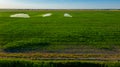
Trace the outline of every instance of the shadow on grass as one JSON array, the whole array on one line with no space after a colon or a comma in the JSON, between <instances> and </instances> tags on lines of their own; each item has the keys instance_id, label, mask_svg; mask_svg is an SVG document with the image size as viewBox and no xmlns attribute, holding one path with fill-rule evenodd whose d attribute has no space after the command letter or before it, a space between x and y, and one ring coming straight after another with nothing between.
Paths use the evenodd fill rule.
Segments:
<instances>
[{"instance_id":1,"label":"shadow on grass","mask_svg":"<svg viewBox=\"0 0 120 67\"><path fill-rule=\"evenodd\" d=\"M33 51L38 49L41 50L41 49L50 45L50 42L40 41L42 42L38 41L19 41L15 42L9 43L3 47L3 50L6 52L14 52L12 53L17 52L24 52Z\"/></svg>"}]
</instances>

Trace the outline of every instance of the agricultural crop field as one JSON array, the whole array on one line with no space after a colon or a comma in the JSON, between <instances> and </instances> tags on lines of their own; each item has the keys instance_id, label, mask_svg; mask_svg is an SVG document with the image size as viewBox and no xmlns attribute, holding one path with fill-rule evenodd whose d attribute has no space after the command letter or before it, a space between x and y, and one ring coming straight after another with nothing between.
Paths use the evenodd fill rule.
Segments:
<instances>
[{"instance_id":1,"label":"agricultural crop field","mask_svg":"<svg viewBox=\"0 0 120 67\"><path fill-rule=\"evenodd\" d=\"M74 51L79 52L82 48L93 48L110 50L119 48L120 42L120 12L118 11L90 11L68 10L53 10L29 11L25 11L23 10L19 11L15 10L17 11L4 11L0 12L0 46L2 50L10 52L23 52L28 50L29 51L35 50L39 51L43 51L50 52L48 51L54 52L58 51L63 52L68 50L68 51L73 49L73 53ZM10 18L10 15L15 14L17 13L25 13L30 15L30 18ZM52 13L53 15L49 17L41 17L42 14L46 14L44 13ZM72 15L73 16L72 18L68 18L63 16L64 13L68 13Z\"/></svg>"},{"instance_id":2,"label":"agricultural crop field","mask_svg":"<svg viewBox=\"0 0 120 67\"><path fill-rule=\"evenodd\" d=\"M120 12L118 9L117 11L111 10L0 10L0 58L27 58L28 59L32 57L33 58L37 56L37 60L39 58L65 58L63 59L70 58L101 58L114 59L119 60L120 56ZM23 13L27 14L31 17L29 18L20 18L10 17L10 15L17 14L19 13ZM48 17L42 17L42 15L47 13L51 13L52 15ZM64 17L64 13L68 13L73 17ZM120 66L118 62L118 67ZM2 60L1 61L0 59L0 65Z\"/></svg>"}]
</instances>

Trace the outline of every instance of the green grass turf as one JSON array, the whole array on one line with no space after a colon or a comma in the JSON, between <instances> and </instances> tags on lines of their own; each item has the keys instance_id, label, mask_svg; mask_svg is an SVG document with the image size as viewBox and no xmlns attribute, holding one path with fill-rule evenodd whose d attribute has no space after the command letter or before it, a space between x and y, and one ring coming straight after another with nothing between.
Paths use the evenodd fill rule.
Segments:
<instances>
[{"instance_id":1,"label":"green grass turf","mask_svg":"<svg viewBox=\"0 0 120 67\"><path fill-rule=\"evenodd\" d=\"M0 12L0 46L2 50L9 51L17 51L23 50L21 51L30 50L58 50L73 48L78 48L79 50L79 46L83 45L86 46L91 46L96 48L100 48L111 49L115 46L119 46L120 44L120 11L83 11L75 10L71 11L67 10L55 10L57 11L51 10L45 10L41 11L37 10L39 11L8 11ZM9 16L17 13L26 13L30 15L31 17L31 18L24 19L26 18L10 18ZM44 13L52 13L54 14L50 17L44 17L46 18L41 17L42 14L46 14ZM68 13L72 15L74 17L70 18L66 18L62 15L65 13Z\"/></svg>"},{"instance_id":2,"label":"green grass turf","mask_svg":"<svg viewBox=\"0 0 120 67\"><path fill-rule=\"evenodd\" d=\"M86 61L72 60L30 60L16 59L0 59L0 66L3 67L120 67L120 62L114 61L113 62L109 61L108 62L102 61Z\"/></svg>"}]
</instances>

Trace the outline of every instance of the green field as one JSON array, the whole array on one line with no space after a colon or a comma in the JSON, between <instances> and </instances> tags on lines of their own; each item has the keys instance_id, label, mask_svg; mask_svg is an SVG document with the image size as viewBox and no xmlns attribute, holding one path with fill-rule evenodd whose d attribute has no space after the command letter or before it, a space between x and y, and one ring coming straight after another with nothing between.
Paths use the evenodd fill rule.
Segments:
<instances>
[{"instance_id":1,"label":"green field","mask_svg":"<svg viewBox=\"0 0 120 67\"><path fill-rule=\"evenodd\" d=\"M12 52L24 52L29 51L48 52L64 52L75 53L73 52L79 53L80 51L84 53L84 49L95 49L99 52L101 50L111 50L116 49L116 51L119 51L120 46L120 11L109 11L105 10L101 11L87 10L89 11L82 10L84 11L78 10L39 10L35 11L25 10L10 10L12 11L6 10L8 11L0 11L0 43L1 51ZM32 17L31 18L24 19L26 18L10 18L9 16L17 13L25 13L30 15ZM54 14L50 17L48 17L42 18L44 17L40 16L46 13L50 13ZM70 18L66 18L62 15L65 13L68 13L72 15L74 17Z\"/></svg>"},{"instance_id":2,"label":"green field","mask_svg":"<svg viewBox=\"0 0 120 67\"><path fill-rule=\"evenodd\" d=\"M0 67L89 67L120 67L120 58L120 29L120 11L108 10L0 10ZM18 14L16 13L22 13L29 14L31 18L10 18L10 15L14 14ZM42 17L42 15L47 13L52 13L53 15L49 17ZM63 17L64 13L68 13L72 15L74 17L68 18L70 17Z\"/></svg>"}]
</instances>

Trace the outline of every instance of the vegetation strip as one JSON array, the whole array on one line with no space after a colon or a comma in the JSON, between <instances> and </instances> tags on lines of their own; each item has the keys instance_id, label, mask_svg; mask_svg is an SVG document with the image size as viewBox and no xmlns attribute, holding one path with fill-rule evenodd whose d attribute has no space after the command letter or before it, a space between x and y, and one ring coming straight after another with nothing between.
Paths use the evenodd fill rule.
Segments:
<instances>
[{"instance_id":1,"label":"vegetation strip","mask_svg":"<svg viewBox=\"0 0 120 67\"><path fill-rule=\"evenodd\" d=\"M52 53L0 53L0 58L22 58L27 59L40 60L44 60L42 59L49 60L68 60L66 59L73 60L98 60L102 61L106 60L104 61L109 60L107 61L112 60L116 61L114 60L119 61L120 59L120 55L118 54L114 55L110 54L112 55L109 55L105 54L107 55L101 54L66 54Z\"/></svg>"},{"instance_id":2,"label":"vegetation strip","mask_svg":"<svg viewBox=\"0 0 120 67\"><path fill-rule=\"evenodd\" d=\"M45 61L35 61L31 60L33 61L29 60L25 60L21 59L22 60L18 59L0 59L0 67L119 67L120 65L120 63L118 62L106 62L108 63L104 62L101 62L97 61L99 62L89 61L76 61L64 60L62 61L63 60L59 61L60 60L53 61L51 60L47 61L43 60Z\"/></svg>"}]
</instances>

